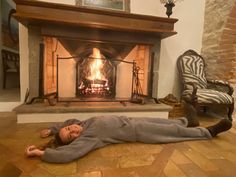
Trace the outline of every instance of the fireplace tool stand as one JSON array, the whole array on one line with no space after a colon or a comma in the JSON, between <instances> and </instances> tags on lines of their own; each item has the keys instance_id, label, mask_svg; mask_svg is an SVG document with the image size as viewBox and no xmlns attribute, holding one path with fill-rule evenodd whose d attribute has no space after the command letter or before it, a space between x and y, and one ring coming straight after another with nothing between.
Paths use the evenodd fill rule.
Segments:
<instances>
[{"instance_id":1,"label":"fireplace tool stand","mask_svg":"<svg viewBox=\"0 0 236 177\"><path fill-rule=\"evenodd\" d=\"M27 89L26 92L24 102L26 104L31 104L36 101L42 101L47 100L50 106L55 106L57 101L56 100L56 93L51 93L46 95L40 94L40 96L31 98L32 99L28 101L30 92L29 93L29 89Z\"/></svg>"},{"instance_id":2,"label":"fireplace tool stand","mask_svg":"<svg viewBox=\"0 0 236 177\"><path fill-rule=\"evenodd\" d=\"M140 71L141 68L135 65L137 64L134 62L133 67L133 79L132 88L133 86L132 92L131 103L143 104L145 103L144 101L142 88L141 86L139 77Z\"/></svg>"}]
</instances>

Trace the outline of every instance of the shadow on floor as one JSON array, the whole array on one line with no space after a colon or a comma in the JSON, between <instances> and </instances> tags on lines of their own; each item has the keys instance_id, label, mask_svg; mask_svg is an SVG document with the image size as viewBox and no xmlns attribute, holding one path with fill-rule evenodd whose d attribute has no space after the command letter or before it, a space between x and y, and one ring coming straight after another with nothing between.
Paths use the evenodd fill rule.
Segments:
<instances>
[{"instance_id":1,"label":"shadow on floor","mask_svg":"<svg viewBox=\"0 0 236 177\"><path fill-rule=\"evenodd\" d=\"M23 172L14 165L10 163L7 163L0 171L1 176L4 177L19 177L21 174Z\"/></svg>"}]
</instances>

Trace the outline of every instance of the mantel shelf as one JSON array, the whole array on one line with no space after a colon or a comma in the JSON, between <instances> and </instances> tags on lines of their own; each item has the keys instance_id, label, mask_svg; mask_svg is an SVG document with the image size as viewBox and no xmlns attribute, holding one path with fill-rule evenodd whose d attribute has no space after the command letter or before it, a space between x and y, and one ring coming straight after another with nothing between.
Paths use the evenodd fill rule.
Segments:
<instances>
[{"instance_id":1,"label":"mantel shelf","mask_svg":"<svg viewBox=\"0 0 236 177\"><path fill-rule=\"evenodd\" d=\"M108 30L124 32L146 34L151 35L155 37L163 38L171 36L177 34L174 30L174 25L178 20L176 19L143 15L134 14L123 12L111 11L94 9L76 6L54 3L26 0L14 0L16 4L16 12L14 16L16 19L25 25L34 25L42 27L53 26L51 25L60 26L67 26L76 27L91 28L101 30Z\"/></svg>"}]
</instances>

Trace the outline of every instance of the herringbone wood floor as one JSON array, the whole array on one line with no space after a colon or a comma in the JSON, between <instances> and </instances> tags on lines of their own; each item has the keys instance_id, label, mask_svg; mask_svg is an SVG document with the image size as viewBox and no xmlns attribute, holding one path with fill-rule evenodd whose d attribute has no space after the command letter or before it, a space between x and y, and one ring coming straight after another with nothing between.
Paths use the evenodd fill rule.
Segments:
<instances>
[{"instance_id":1,"label":"herringbone wood floor","mask_svg":"<svg viewBox=\"0 0 236 177\"><path fill-rule=\"evenodd\" d=\"M236 177L236 127L235 122L233 127L230 131L226 132L211 140L182 142L178 143L155 145L136 143L130 143L117 145L113 145L97 150L74 162L67 164L50 164L39 161L41 159L27 158L24 155L24 149L26 145L33 144L40 144L46 141L39 138L38 134L41 129L51 125L49 124L16 124L14 114L1 113L0 116L0 177L20 176L25 177L112 177ZM219 121L211 117L201 116L200 121L202 126L207 126Z\"/></svg>"}]
</instances>

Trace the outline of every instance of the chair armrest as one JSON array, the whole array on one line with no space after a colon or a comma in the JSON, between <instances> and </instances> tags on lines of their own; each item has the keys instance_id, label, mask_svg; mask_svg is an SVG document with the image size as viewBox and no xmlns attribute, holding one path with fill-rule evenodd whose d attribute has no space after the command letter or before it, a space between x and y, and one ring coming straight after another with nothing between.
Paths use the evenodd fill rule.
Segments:
<instances>
[{"instance_id":1,"label":"chair armrest","mask_svg":"<svg viewBox=\"0 0 236 177\"><path fill-rule=\"evenodd\" d=\"M207 88L210 89L211 89L227 93L230 95L232 95L234 91L233 87L226 81L220 80L207 80L207 85L208 83Z\"/></svg>"}]
</instances>

